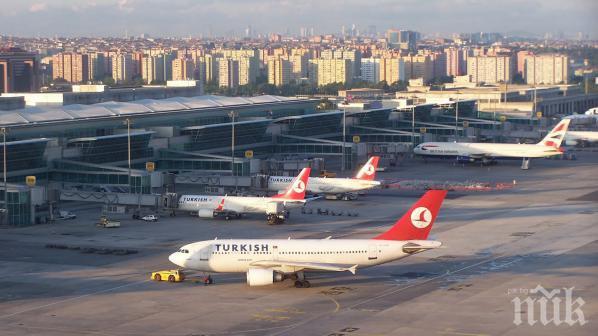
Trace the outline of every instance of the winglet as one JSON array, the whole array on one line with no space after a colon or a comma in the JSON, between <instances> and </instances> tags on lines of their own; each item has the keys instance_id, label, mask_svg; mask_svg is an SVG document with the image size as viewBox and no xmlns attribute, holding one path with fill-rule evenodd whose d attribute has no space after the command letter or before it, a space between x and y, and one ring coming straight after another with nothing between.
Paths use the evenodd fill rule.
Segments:
<instances>
[{"instance_id":1,"label":"winglet","mask_svg":"<svg viewBox=\"0 0 598 336\"><path fill-rule=\"evenodd\" d=\"M380 157L378 156L372 156L362 167L355 176L354 178L356 179L365 180L373 180L375 179L376 169L378 165Z\"/></svg>"},{"instance_id":2,"label":"winglet","mask_svg":"<svg viewBox=\"0 0 598 336\"><path fill-rule=\"evenodd\" d=\"M429 190L387 231L374 238L378 240L426 240L439 212L442 203L447 194L447 190Z\"/></svg>"},{"instance_id":3,"label":"winglet","mask_svg":"<svg viewBox=\"0 0 598 336\"><path fill-rule=\"evenodd\" d=\"M356 270L358 265L356 264L347 269L354 275L356 274Z\"/></svg>"},{"instance_id":4,"label":"winglet","mask_svg":"<svg viewBox=\"0 0 598 336\"><path fill-rule=\"evenodd\" d=\"M273 196L273 198L278 198L292 200L303 200L305 197L309 176L311 172L311 168L303 168L299 175L293 179L291 183L284 193Z\"/></svg>"}]
</instances>

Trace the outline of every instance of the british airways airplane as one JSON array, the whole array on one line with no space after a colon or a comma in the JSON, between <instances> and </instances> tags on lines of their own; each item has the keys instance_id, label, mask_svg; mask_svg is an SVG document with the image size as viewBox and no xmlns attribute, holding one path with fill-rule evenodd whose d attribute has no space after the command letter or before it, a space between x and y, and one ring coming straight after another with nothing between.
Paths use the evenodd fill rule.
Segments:
<instances>
[{"instance_id":1,"label":"british airways airplane","mask_svg":"<svg viewBox=\"0 0 598 336\"><path fill-rule=\"evenodd\" d=\"M230 196L190 195L183 195L179 198L178 205L179 210L197 213L199 217L208 218L213 218L219 216L223 216L227 218L238 217L242 214L247 213L259 213L266 214L267 218L269 224L281 224L288 215L288 209L302 206L308 201L313 199L305 199L306 190L311 168L304 168L292 182L283 193L270 197L252 197Z\"/></svg>"},{"instance_id":2,"label":"british airways airplane","mask_svg":"<svg viewBox=\"0 0 598 336\"><path fill-rule=\"evenodd\" d=\"M380 182L375 180L375 176L380 157L376 156L372 156L362 167L353 178L337 178L311 177L307 189L310 193L319 194L332 195L339 199L343 199L347 200L355 198L355 192L371 189L380 185ZM271 176L268 181L268 189L274 191L283 190L290 185L292 178L283 176Z\"/></svg>"},{"instance_id":3,"label":"british airways airplane","mask_svg":"<svg viewBox=\"0 0 598 336\"><path fill-rule=\"evenodd\" d=\"M425 193L389 230L371 239L281 239L239 239L223 240L217 239L193 243L182 246L178 251L168 256L171 262L184 268L206 272L219 272L246 273L248 286L262 286L289 279L295 280L295 287L310 287L310 283L306 280L305 273L311 271L326 271L339 272L348 271L354 274L358 268L373 266L390 262L418 253L441 246L441 242L427 239L447 192L443 190L432 190Z\"/></svg>"},{"instance_id":4,"label":"british airways airplane","mask_svg":"<svg viewBox=\"0 0 598 336\"><path fill-rule=\"evenodd\" d=\"M568 128L570 121L569 119L562 119L543 140L536 144L510 144L488 143L437 142L428 142L420 144L414 148L414 153L421 156L440 157L455 157L461 161L470 161L468 162L480 161L484 163L492 161L499 158L520 158L525 159L546 157L563 154L560 146L564 138Z\"/></svg>"}]
</instances>

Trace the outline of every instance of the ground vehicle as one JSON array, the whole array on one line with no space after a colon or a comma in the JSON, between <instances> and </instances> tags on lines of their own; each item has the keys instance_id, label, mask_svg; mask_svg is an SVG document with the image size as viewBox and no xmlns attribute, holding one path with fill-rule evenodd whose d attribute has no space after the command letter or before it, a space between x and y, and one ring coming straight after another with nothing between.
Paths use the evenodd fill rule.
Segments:
<instances>
[{"instance_id":1,"label":"ground vehicle","mask_svg":"<svg viewBox=\"0 0 598 336\"><path fill-rule=\"evenodd\" d=\"M76 218L76 215L73 213L69 211L59 211L59 219L63 220L74 219Z\"/></svg>"},{"instance_id":2,"label":"ground vehicle","mask_svg":"<svg viewBox=\"0 0 598 336\"><path fill-rule=\"evenodd\" d=\"M151 221L155 222L158 221L158 216L151 214L149 215L143 216L141 219L145 221Z\"/></svg>"},{"instance_id":3,"label":"ground vehicle","mask_svg":"<svg viewBox=\"0 0 598 336\"><path fill-rule=\"evenodd\" d=\"M336 173L324 170L320 173L320 177L325 178L336 178Z\"/></svg>"},{"instance_id":4,"label":"ground vehicle","mask_svg":"<svg viewBox=\"0 0 598 336\"><path fill-rule=\"evenodd\" d=\"M120 227L121 225L120 221L110 221L106 216L102 216L97 226L107 228L113 228Z\"/></svg>"},{"instance_id":5,"label":"ground vehicle","mask_svg":"<svg viewBox=\"0 0 598 336\"><path fill-rule=\"evenodd\" d=\"M176 270L165 270L154 272L152 272L151 277L152 280L157 281L180 282L184 281L185 279L185 275L183 271L178 269Z\"/></svg>"}]
</instances>

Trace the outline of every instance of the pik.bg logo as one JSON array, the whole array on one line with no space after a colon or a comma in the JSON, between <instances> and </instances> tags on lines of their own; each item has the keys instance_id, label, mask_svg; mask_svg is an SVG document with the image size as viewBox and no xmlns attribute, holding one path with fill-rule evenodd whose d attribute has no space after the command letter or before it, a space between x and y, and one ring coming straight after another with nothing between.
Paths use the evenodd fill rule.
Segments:
<instances>
[{"instance_id":1,"label":"pik.bg logo","mask_svg":"<svg viewBox=\"0 0 598 336\"><path fill-rule=\"evenodd\" d=\"M430 225L432 219L432 215L429 209L425 207L418 207L412 211L410 218L411 218L411 223L417 228L423 229Z\"/></svg>"},{"instance_id":2,"label":"pik.bg logo","mask_svg":"<svg viewBox=\"0 0 598 336\"><path fill-rule=\"evenodd\" d=\"M514 317L513 324L518 325L525 323L532 326L539 322L545 326L551 324L558 326L564 323L570 326L572 326L578 323L582 326L588 322L585 317L581 308L586 302L580 297L573 298L573 291L574 287L548 290L538 284L534 289L509 289L507 293L528 295L523 299L518 296L511 300L514 305Z\"/></svg>"}]
</instances>

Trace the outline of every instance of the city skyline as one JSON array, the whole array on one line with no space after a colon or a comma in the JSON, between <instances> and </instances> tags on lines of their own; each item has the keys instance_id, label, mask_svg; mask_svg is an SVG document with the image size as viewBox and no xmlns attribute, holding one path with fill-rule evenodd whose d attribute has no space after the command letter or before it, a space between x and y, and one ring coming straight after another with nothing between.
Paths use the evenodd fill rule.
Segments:
<instances>
[{"instance_id":1,"label":"city skyline","mask_svg":"<svg viewBox=\"0 0 598 336\"><path fill-rule=\"evenodd\" d=\"M118 37L145 34L158 37L177 37L246 36L246 27L251 26L251 35L275 33L299 35L302 27L310 33L312 28L316 34L338 34L344 25L348 33L354 23L362 34L374 25L379 33L389 28L411 29L430 34L437 33L448 35L452 33L477 31L528 34L542 36L546 33L570 35L581 32L595 39L598 30L591 14L598 10L598 4L589 0L576 0L568 2L566 7L556 0L522 2L514 0L506 0L497 4L492 1L480 0L421 1L407 0L396 1L380 0L367 2L350 0L344 1L333 0L322 2L307 0L302 2L262 0L193 1L189 0L106 0L86 1L64 0L26 0L17 2L0 0L3 9L0 13L0 34L29 37L47 36L105 36Z\"/></svg>"}]
</instances>

